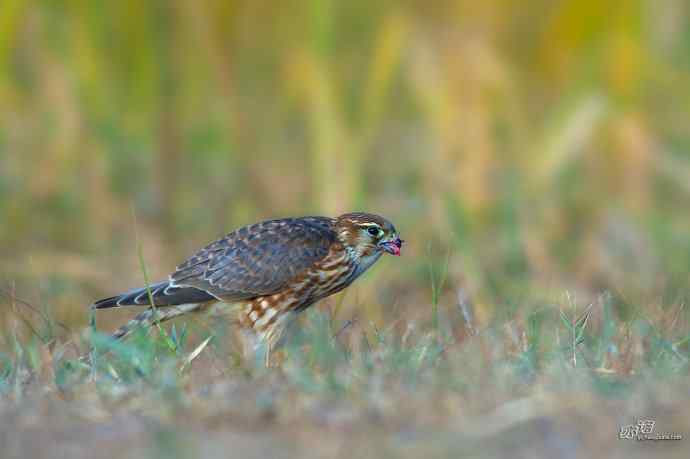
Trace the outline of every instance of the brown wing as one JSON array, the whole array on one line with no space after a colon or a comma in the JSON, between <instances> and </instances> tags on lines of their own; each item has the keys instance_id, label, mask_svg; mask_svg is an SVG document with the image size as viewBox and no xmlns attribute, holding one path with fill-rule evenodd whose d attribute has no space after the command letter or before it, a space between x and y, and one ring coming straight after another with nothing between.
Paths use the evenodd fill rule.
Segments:
<instances>
[{"instance_id":1,"label":"brown wing","mask_svg":"<svg viewBox=\"0 0 690 459\"><path fill-rule=\"evenodd\" d=\"M238 301L258 296L271 294L281 290L287 283L301 272L327 255L330 246L335 240L335 234L332 229L333 220L325 217L306 217L292 219L272 220L241 228L210 244L180 265L170 277L171 285L196 287L226 301Z\"/></svg>"}]
</instances>

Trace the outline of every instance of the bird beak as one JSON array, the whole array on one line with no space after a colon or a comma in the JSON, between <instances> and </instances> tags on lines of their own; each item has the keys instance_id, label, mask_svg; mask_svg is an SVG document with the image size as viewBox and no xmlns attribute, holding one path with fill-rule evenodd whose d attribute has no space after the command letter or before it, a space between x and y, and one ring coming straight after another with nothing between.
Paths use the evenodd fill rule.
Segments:
<instances>
[{"instance_id":1,"label":"bird beak","mask_svg":"<svg viewBox=\"0 0 690 459\"><path fill-rule=\"evenodd\" d=\"M388 253L397 256L401 256L401 248L404 241L397 236L392 239L379 242L379 247Z\"/></svg>"}]
</instances>

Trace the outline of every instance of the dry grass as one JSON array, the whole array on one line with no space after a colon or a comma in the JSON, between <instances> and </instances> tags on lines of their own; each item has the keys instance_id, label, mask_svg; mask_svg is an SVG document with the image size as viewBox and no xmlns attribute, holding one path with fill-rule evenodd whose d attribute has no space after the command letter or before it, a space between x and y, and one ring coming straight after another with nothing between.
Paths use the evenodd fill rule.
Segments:
<instances>
[{"instance_id":1,"label":"dry grass","mask_svg":"<svg viewBox=\"0 0 690 459\"><path fill-rule=\"evenodd\" d=\"M474 315L468 302L454 310L441 310L438 325L401 319L384 329L340 320L325 312L313 311L296 327L282 352L282 364L279 368L263 369L263 359L242 356L222 325L214 324L211 341L201 339L210 332L203 323L180 329L175 325L166 336L154 329L149 337L142 333L126 343L112 342L106 335L61 336L7 337L14 351L2 354L0 418L6 427L2 433L4 457L138 457L142 455L186 457L359 457L471 455L477 457L647 457L683 457L685 441L644 442L618 439L619 429L640 419L656 420L656 433L688 434L686 385L689 360L687 332L641 318L626 323L617 317L610 297L604 297L586 308L572 303L548 305L483 328L467 322ZM90 345L99 351L93 367L77 361L75 348L87 349Z\"/></svg>"}]
</instances>

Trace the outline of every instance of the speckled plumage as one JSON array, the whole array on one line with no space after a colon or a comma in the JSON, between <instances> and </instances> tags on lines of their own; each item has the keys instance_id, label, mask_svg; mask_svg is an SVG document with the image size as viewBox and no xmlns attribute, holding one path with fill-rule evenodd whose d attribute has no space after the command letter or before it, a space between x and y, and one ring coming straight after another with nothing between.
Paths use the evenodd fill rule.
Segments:
<instances>
[{"instance_id":1,"label":"speckled plumage","mask_svg":"<svg viewBox=\"0 0 690 459\"><path fill-rule=\"evenodd\" d=\"M131 305L150 306L149 290L156 306L145 311L112 335L117 338L124 337L137 326L145 326L191 312L200 311L215 303L235 304L235 320L241 327L252 330L271 346L279 339L289 318L320 300L345 288L379 259L385 251L399 256L402 243L393 225L386 219L377 215L364 213L349 213L336 218L320 217L306 217L271 220L243 227L208 245L177 267L167 280L144 288L137 289L96 302L92 307L99 309Z\"/></svg>"}]
</instances>

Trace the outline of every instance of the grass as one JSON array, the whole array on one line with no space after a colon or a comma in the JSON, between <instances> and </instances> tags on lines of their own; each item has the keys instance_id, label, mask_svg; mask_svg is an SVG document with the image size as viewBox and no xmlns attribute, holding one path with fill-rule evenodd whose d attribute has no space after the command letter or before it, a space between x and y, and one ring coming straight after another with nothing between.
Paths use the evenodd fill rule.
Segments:
<instances>
[{"instance_id":1,"label":"grass","mask_svg":"<svg viewBox=\"0 0 690 459\"><path fill-rule=\"evenodd\" d=\"M603 457L601 448L643 458L650 450L678 458L684 442L660 442L651 446L617 439L618 428L642 417L656 419L658 431L688 433L686 387L690 358L687 330L662 325L652 317L619 318L611 295L602 295L596 303L581 305L566 294L562 303L523 308L513 319L480 327L468 322L470 305L438 309L438 319L418 322L398 318L383 328L345 321L334 325L333 315L313 307L293 329L282 351L282 365L266 370L261 359L242 355L222 325L214 334L192 322L172 325L169 333L139 331L122 343L100 333L56 336L48 340L41 334L57 327L49 322L28 331L26 319L3 331L0 358L0 418L7 427L15 420L37 415L35 428L47 435L55 435L77 457L88 457L101 441L98 435L69 440L69 428L81 433L102 424L112 435L127 441L116 451L99 451L99 457L135 457L143 450L157 458L172 449L177 457L195 457L202 443L212 457L221 457L227 442L222 435L243 437L247 455L290 451L309 457L336 457L352 450L369 457L470 454L479 457L495 457L517 451L517 457L552 457L563 450L573 457ZM11 450L28 453L33 438L12 426L5 439ZM93 348L100 357L91 366L78 360L78 353ZM144 432L132 432L120 423L145 423ZM307 439L322 436L323 443L314 450Z\"/></svg>"}]
</instances>

